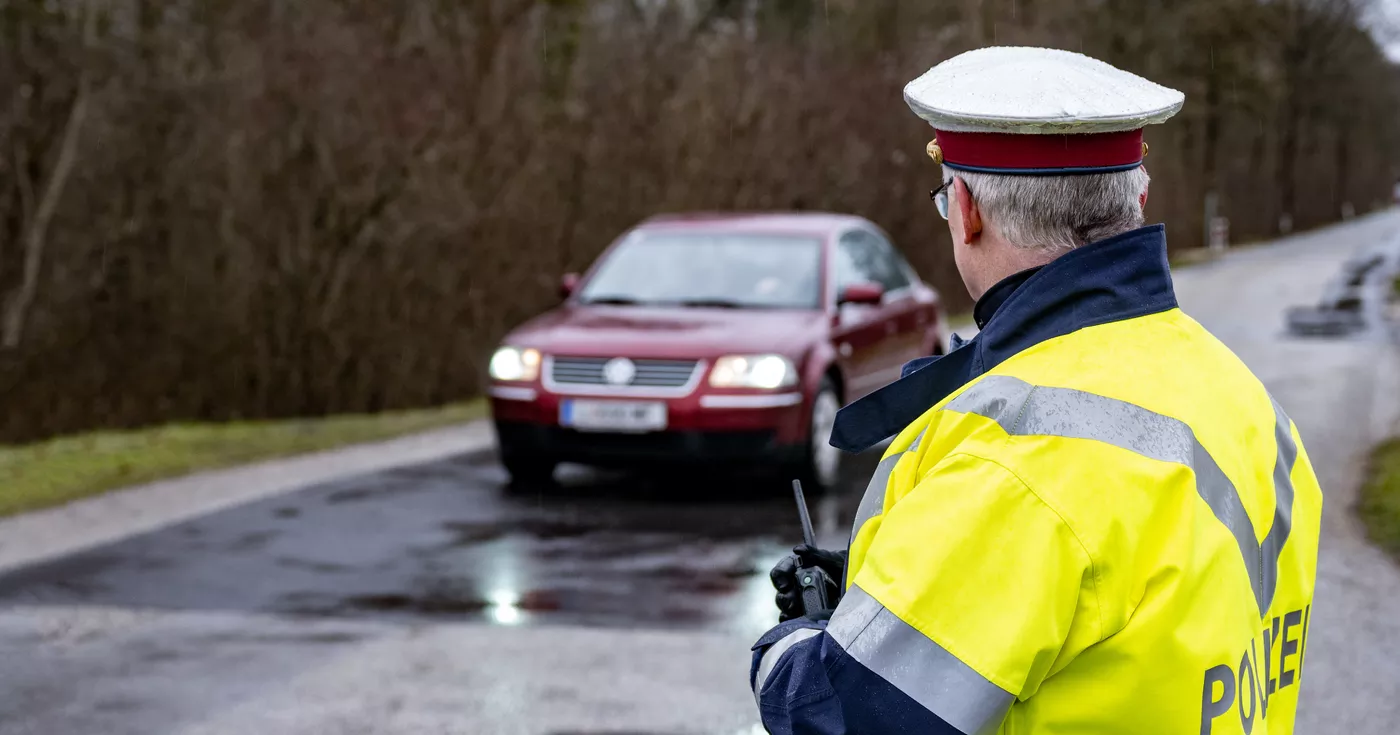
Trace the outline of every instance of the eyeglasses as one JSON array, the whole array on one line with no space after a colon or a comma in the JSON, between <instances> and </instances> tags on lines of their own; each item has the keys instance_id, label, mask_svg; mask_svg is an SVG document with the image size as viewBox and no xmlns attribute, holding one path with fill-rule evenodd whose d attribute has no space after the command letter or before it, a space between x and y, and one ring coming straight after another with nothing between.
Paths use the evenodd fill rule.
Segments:
<instances>
[{"instance_id":1,"label":"eyeglasses","mask_svg":"<svg viewBox=\"0 0 1400 735\"><path fill-rule=\"evenodd\" d=\"M947 220L949 217L949 191L953 180L944 181L940 186L929 193L931 199L935 204L938 212L943 219Z\"/></svg>"}]
</instances>

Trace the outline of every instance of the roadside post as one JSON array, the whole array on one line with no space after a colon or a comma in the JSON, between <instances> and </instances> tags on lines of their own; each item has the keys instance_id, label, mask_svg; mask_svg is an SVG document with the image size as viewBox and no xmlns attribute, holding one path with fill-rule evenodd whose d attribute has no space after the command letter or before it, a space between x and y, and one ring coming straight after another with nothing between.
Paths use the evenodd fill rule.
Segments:
<instances>
[{"instance_id":1,"label":"roadside post","mask_svg":"<svg viewBox=\"0 0 1400 735\"><path fill-rule=\"evenodd\" d=\"M1229 244L1229 222L1228 218L1221 216L1215 216L1210 223L1209 238L1209 245L1212 250L1223 250L1227 248Z\"/></svg>"}]
</instances>

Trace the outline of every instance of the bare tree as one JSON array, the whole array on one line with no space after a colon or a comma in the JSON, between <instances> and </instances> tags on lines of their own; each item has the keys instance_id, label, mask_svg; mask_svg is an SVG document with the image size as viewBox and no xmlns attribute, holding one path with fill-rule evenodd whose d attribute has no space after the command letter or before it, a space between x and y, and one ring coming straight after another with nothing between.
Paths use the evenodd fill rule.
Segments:
<instances>
[{"instance_id":1,"label":"bare tree","mask_svg":"<svg viewBox=\"0 0 1400 735\"><path fill-rule=\"evenodd\" d=\"M831 210L864 214L885 227L954 309L967 302L926 193L939 174L922 152L930 130L902 107L904 82L954 53L988 43L1034 43L1084 51L1187 92L1188 106L1172 123L1153 130L1151 217L1173 223L1173 247L1198 246L1204 237L1203 201L1212 191L1237 238L1268 237L1285 211L1304 227L1387 204L1400 163L1400 74L1363 26L1363 0L963 0L953 4L890 0L428 0L388 4L374 0L214 0L175 4L148 0L0 0L0 316L0 440L27 440L66 431L167 421L375 410L431 404L479 394L485 360L508 329L554 304L560 272L584 268L619 233L652 213L681 210Z\"/></svg>"},{"instance_id":2,"label":"bare tree","mask_svg":"<svg viewBox=\"0 0 1400 735\"><path fill-rule=\"evenodd\" d=\"M25 212L23 270L19 286L4 299L3 317L0 321L0 348L13 349L19 346L27 316L37 293L50 224L66 188L79 154L79 146L90 103L93 69L91 63L82 63L76 88L54 161L36 201L34 195L37 183L30 179L29 167L18 161L15 170L17 185L22 193ZM87 52L96 42L98 14L95 0L86 0L82 7L81 52Z\"/></svg>"}]
</instances>

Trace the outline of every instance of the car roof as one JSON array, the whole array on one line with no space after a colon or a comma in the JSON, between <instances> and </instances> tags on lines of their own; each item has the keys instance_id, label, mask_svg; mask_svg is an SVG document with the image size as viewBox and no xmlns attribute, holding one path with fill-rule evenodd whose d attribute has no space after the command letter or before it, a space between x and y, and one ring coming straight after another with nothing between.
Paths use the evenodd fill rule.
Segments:
<instances>
[{"instance_id":1,"label":"car roof","mask_svg":"<svg viewBox=\"0 0 1400 735\"><path fill-rule=\"evenodd\" d=\"M693 212L659 215L649 218L636 227L636 231L650 232L657 231L678 231L772 233L824 235L854 226L870 226L868 220L852 215L812 212L736 213Z\"/></svg>"}]
</instances>

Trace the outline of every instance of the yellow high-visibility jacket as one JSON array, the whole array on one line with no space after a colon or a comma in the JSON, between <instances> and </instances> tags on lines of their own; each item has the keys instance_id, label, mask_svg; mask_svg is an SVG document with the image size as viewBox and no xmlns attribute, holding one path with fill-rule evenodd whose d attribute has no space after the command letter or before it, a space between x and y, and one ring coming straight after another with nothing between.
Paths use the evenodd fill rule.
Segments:
<instances>
[{"instance_id":1,"label":"yellow high-visibility jacket","mask_svg":"<svg viewBox=\"0 0 1400 735\"><path fill-rule=\"evenodd\" d=\"M1024 280L962 357L915 370L872 404L883 412L938 382L970 377L922 411L892 440L854 521L844 596L828 623L797 620L778 627L756 645L753 681L765 724L774 732L1074 733L1288 734L1293 730L1313 595L1322 495L1296 430L1278 403L1233 353L1174 305L1160 228L1146 228L1072 252ZM877 428L847 425L844 433L876 438ZM857 407L847 420L870 422L871 411Z\"/></svg>"}]
</instances>

